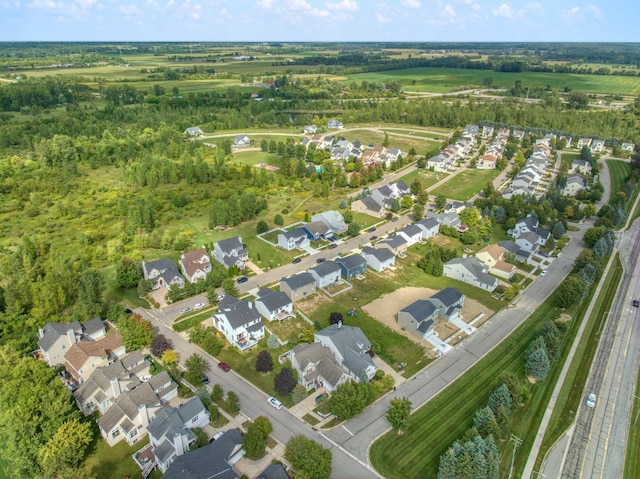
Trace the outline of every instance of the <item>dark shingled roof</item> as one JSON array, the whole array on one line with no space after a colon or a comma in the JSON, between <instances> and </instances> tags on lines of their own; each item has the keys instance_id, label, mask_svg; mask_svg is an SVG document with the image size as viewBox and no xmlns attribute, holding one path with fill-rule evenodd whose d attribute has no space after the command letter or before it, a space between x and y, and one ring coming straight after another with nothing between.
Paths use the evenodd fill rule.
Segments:
<instances>
[{"instance_id":1,"label":"dark shingled roof","mask_svg":"<svg viewBox=\"0 0 640 479\"><path fill-rule=\"evenodd\" d=\"M463 295L457 288L449 287L443 289L431 296L431 298L439 299L442 303L448 307L458 302L462 297Z\"/></svg>"},{"instance_id":2,"label":"dark shingled roof","mask_svg":"<svg viewBox=\"0 0 640 479\"><path fill-rule=\"evenodd\" d=\"M304 286L311 284L315 284L315 280L311 274L307 272L303 272L287 278L282 278L280 281L287 284L291 290L296 290Z\"/></svg>"},{"instance_id":3,"label":"dark shingled roof","mask_svg":"<svg viewBox=\"0 0 640 479\"><path fill-rule=\"evenodd\" d=\"M327 261L317 265L309 269L316 272L320 278L324 277L336 272L340 272L340 266L336 263L332 261Z\"/></svg>"},{"instance_id":4,"label":"dark shingled roof","mask_svg":"<svg viewBox=\"0 0 640 479\"><path fill-rule=\"evenodd\" d=\"M436 308L430 301L426 300L418 300L399 311L410 314L416 321L421 322L426 319L432 316L436 312Z\"/></svg>"}]
</instances>

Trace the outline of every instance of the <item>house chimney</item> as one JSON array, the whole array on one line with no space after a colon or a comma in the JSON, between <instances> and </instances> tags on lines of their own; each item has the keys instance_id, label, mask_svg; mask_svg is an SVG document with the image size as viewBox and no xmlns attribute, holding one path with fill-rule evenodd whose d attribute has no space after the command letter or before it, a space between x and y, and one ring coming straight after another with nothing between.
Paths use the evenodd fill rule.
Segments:
<instances>
[{"instance_id":1,"label":"house chimney","mask_svg":"<svg viewBox=\"0 0 640 479\"><path fill-rule=\"evenodd\" d=\"M187 445L185 439L183 435L179 433L175 433L174 436L173 443L176 456L180 456L184 454L187 447Z\"/></svg>"},{"instance_id":2,"label":"house chimney","mask_svg":"<svg viewBox=\"0 0 640 479\"><path fill-rule=\"evenodd\" d=\"M69 340L69 346L71 346L75 343L77 342L77 338L73 329L68 329L67 332L67 336Z\"/></svg>"},{"instance_id":3,"label":"house chimney","mask_svg":"<svg viewBox=\"0 0 640 479\"><path fill-rule=\"evenodd\" d=\"M342 320L337 320L339 321L335 324L337 324L337 328L341 328L342 324Z\"/></svg>"},{"instance_id":4,"label":"house chimney","mask_svg":"<svg viewBox=\"0 0 640 479\"><path fill-rule=\"evenodd\" d=\"M112 393L114 398L118 398L121 394L121 390L119 382L120 381L116 378L110 380L111 384Z\"/></svg>"},{"instance_id":5,"label":"house chimney","mask_svg":"<svg viewBox=\"0 0 640 479\"><path fill-rule=\"evenodd\" d=\"M145 428L149 425L149 417L147 408L146 404L142 404L138 406L139 414L142 426Z\"/></svg>"}]
</instances>

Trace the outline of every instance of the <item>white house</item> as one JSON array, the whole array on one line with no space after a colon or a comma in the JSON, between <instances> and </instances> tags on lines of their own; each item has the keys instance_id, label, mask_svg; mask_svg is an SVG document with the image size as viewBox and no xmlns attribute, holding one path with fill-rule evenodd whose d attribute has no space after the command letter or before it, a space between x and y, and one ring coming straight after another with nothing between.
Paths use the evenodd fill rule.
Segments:
<instances>
[{"instance_id":1,"label":"white house","mask_svg":"<svg viewBox=\"0 0 640 479\"><path fill-rule=\"evenodd\" d=\"M333 354L337 361L343 368L355 381L359 381L365 377L369 380L373 378L377 369L369 353L371 346L370 342L359 327L344 326L340 323L334 324L315 333L314 338L314 342L319 343L328 348Z\"/></svg>"},{"instance_id":2,"label":"white house","mask_svg":"<svg viewBox=\"0 0 640 479\"><path fill-rule=\"evenodd\" d=\"M336 119L332 119L328 121L327 126L328 128L337 129L341 129L344 127L343 123L339 121Z\"/></svg>"},{"instance_id":3,"label":"white house","mask_svg":"<svg viewBox=\"0 0 640 479\"><path fill-rule=\"evenodd\" d=\"M395 265L395 254L389 249L384 247L380 248L364 247L361 254L365 258L367 265L376 271L381 272Z\"/></svg>"},{"instance_id":4,"label":"white house","mask_svg":"<svg viewBox=\"0 0 640 479\"><path fill-rule=\"evenodd\" d=\"M315 279L318 288L323 288L340 281L341 269L339 265L332 261L326 261L309 269L308 271Z\"/></svg>"},{"instance_id":5,"label":"white house","mask_svg":"<svg viewBox=\"0 0 640 479\"><path fill-rule=\"evenodd\" d=\"M310 239L309 239L306 231L301 227L299 227L292 230L281 233L278 234L278 246L288 251L295 249L303 250L310 246Z\"/></svg>"},{"instance_id":6,"label":"white house","mask_svg":"<svg viewBox=\"0 0 640 479\"><path fill-rule=\"evenodd\" d=\"M426 239L438 236L440 223L436 219L431 217L427 217L413 224L422 230L422 239Z\"/></svg>"},{"instance_id":7,"label":"white house","mask_svg":"<svg viewBox=\"0 0 640 479\"><path fill-rule=\"evenodd\" d=\"M259 312L251 301L241 301L229 295L225 295L223 299L218 303L219 312L213 315L213 326L224 335L228 342L242 351L246 350L257 345L258 341L265 336L265 329Z\"/></svg>"},{"instance_id":8,"label":"white house","mask_svg":"<svg viewBox=\"0 0 640 479\"><path fill-rule=\"evenodd\" d=\"M256 310L266 319L270 321L280 321L294 316L293 311L293 303L287 294L282 291L274 291L269 288L262 288L257 292L258 297L255 301Z\"/></svg>"},{"instance_id":9,"label":"white house","mask_svg":"<svg viewBox=\"0 0 640 479\"><path fill-rule=\"evenodd\" d=\"M185 136L194 137L198 137L203 136L204 132L203 131L200 127L188 127L184 132Z\"/></svg>"},{"instance_id":10,"label":"white house","mask_svg":"<svg viewBox=\"0 0 640 479\"><path fill-rule=\"evenodd\" d=\"M250 140L248 136L246 135L236 135L234 140L233 147L239 148L244 147L250 146Z\"/></svg>"},{"instance_id":11,"label":"white house","mask_svg":"<svg viewBox=\"0 0 640 479\"><path fill-rule=\"evenodd\" d=\"M585 178L580 174L576 173L568 175L565 186L561 190L561 194L565 196L576 196L579 191L585 189L586 185Z\"/></svg>"},{"instance_id":12,"label":"white house","mask_svg":"<svg viewBox=\"0 0 640 479\"><path fill-rule=\"evenodd\" d=\"M304 386L307 391L324 387L327 391L332 392L340 385L350 380L350 376L341 366L337 361L330 349L317 342L312 343L302 343L296 346L291 352L290 357L292 367L297 371L298 382Z\"/></svg>"},{"instance_id":13,"label":"white house","mask_svg":"<svg viewBox=\"0 0 640 479\"><path fill-rule=\"evenodd\" d=\"M236 266L240 269L245 268L245 263L248 259L248 254L244 247L241 237L236 236L223 240L219 241L214 244L214 248L213 255L215 259L228 269L229 267Z\"/></svg>"},{"instance_id":14,"label":"white house","mask_svg":"<svg viewBox=\"0 0 640 479\"><path fill-rule=\"evenodd\" d=\"M175 284L180 288L184 288L184 278L180 273L175 263L166 258L155 261L149 262L142 260L142 267L145 280L153 280L152 289L155 290L161 288L169 288Z\"/></svg>"},{"instance_id":15,"label":"white house","mask_svg":"<svg viewBox=\"0 0 640 479\"><path fill-rule=\"evenodd\" d=\"M413 245L417 243L422 239L423 235L423 230L416 225L407 225L396 233L406 239L407 245L408 247Z\"/></svg>"},{"instance_id":16,"label":"white house","mask_svg":"<svg viewBox=\"0 0 640 479\"><path fill-rule=\"evenodd\" d=\"M468 257L464 258L455 258L445 263L444 268L443 275L467 283L485 290L491 292L498 286L498 279L486 273L488 269L479 259L473 257Z\"/></svg>"},{"instance_id":17,"label":"white house","mask_svg":"<svg viewBox=\"0 0 640 479\"><path fill-rule=\"evenodd\" d=\"M326 225L336 234L341 234L347 231L347 226L342 215L338 212L334 210L330 210L324 212L313 215L311 219L312 222L321 221Z\"/></svg>"}]
</instances>

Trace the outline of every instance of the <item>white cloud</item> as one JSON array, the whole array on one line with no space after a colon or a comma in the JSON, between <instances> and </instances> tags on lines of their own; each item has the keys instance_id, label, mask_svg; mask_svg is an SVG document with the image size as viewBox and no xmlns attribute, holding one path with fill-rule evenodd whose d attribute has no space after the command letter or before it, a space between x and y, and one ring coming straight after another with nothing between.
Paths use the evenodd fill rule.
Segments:
<instances>
[{"instance_id":1,"label":"white cloud","mask_svg":"<svg viewBox=\"0 0 640 479\"><path fill-rule=\"evenodd\" d=\"M288 8L291 10L309 10L311 9L311 5L305 0L288 0L287 5L288 3Z\"/></svg>"},{"instance_id":2,"label":"white cloud","mask_svg":"<svg viewBox=\"0 0 640 479\"><path fill-rule=\"evenodd\" d=\"M312 8L309 12L310 15L320 17L325 17L330 15L328 14L330 14L328 10L323 10L315 8Z\"/></svg>"},{"instance_id":3,"label":"white cloud","mask_svg":"<svg viewBox=\"0 0 640 479\"><path fill-rule=\"evenodd\" d=\"M97 3L97 0L75 0L75 3L79 5L80 7L84 8L88 8Z\"/></svg>"},{"instance_id":4,"label":"white cloud","mask_svg":"<svg viewBox=\"0 0 640 479\"><path fill-rule=\"evenodd\" d=\"M401 0L400 4L408 8L420 8L422 3L418 0Z\"/></svg>"},{"instance_id":5,"label":"white cloud","mask_svg":"<svg viewBox=\"0 0 640 479\"><path fill-rule=\"evenodd\" d=\"M456 13L452 6L449 4L448 4L444 6L444 15L450 19L450 20L454 20L456 16Z\"/></svg>"},{"instance_id":6,"label":"white cloud","mask_svg":"<svg viewBox=\"0 0 640 479\"><path fill-rule=\"evenodd\" d=\"M596 18L601 18L602 16L602 11L597 6L593 5L589 5L585 8L589 11L593 13Z\"/></svg>"},{"instance_id":7,"label":"white cloud","mask_svg":"<svg viewBox=\"0 0 640 479\"><path fill-rule=\"evenodd\" d=\"M512 15L511 6L505 3L505 4L500 5L497 9L493 9L493 15L501 17L500 16L508 18L511 18Z\"/></svg>"},{"instance_id":8,"label":"white cloud","mask_svg":"<svg viewBox=\"0 0 640 479\"><path fill-rule=\"evenodd\" d=\"M343 0L338 3L333 3L325 2L325 6L329 9L335 10L354 11L358 10L358 3L354 0Z\"/></svg>"},{"instance_id":9,"label":"white cloud","mask_svg":"<svg viewBox=\"0 0 640 479\"><path fill-rule=\"evenodd\" d=\"M377 12L376 15L376 19L378 22L379 23L383 24L387 24L392 22L392 20L388 17L379 12Z\"/></svg>"},{"instance_id":10,"label":"white cloud","mask_svg":"<svg viewBox=\"0 0 640 479\"><path fill-rule=\"evenodd\" d=\"M120 6L119 10L123 15L137 16L142 14L142 10L137 6L132 4L128 4L130 5L126 5Z\"/></svg>"},{"instance_id":11,"label":"white cloud","mask_svg":"<svg viewBox=\"0 0 640 479\"><path fill-rule=\"evenodd\" d=\"M256 2L256 6L262 9L268 10L272 8L274 4L274 0L257 0Z\"/></svg>"}]
</instances>

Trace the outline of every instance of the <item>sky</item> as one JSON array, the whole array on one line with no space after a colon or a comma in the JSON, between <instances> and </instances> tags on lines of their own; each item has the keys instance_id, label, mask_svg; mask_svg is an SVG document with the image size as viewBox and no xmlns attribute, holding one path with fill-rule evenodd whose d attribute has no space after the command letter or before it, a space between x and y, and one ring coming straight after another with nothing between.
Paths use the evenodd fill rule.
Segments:
<instances>
[{"instance_id":1,"label":"sky","mask_svg":"<svg viewBox=\"0 0 640 479\"><path fill-rule=\"evenodd\" d=\"M255 42L354 41L471 42L475 41L496 42L524 41L559 42L639 42L637 25L640 20L639 0L475 0L0 0L0 41L114 41L131 42L248 41Z\"/></svg>"}]
</instances>

